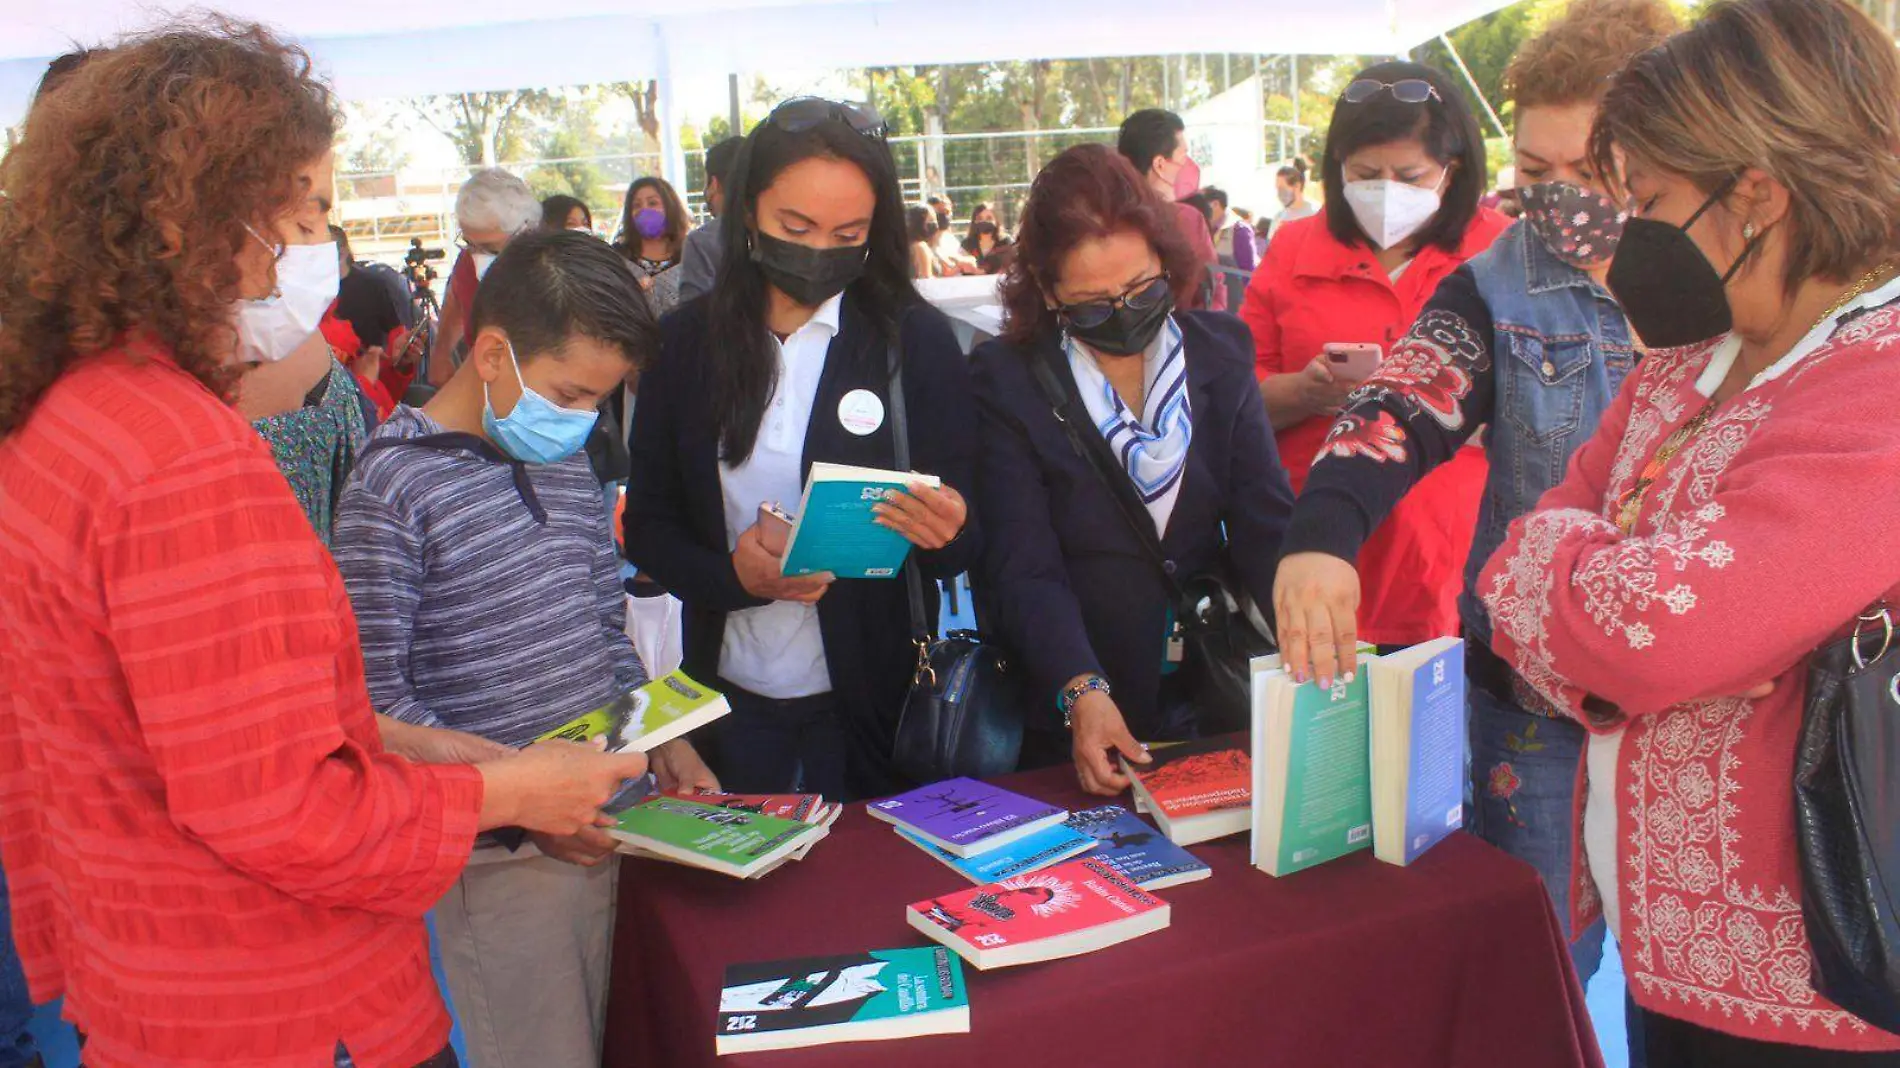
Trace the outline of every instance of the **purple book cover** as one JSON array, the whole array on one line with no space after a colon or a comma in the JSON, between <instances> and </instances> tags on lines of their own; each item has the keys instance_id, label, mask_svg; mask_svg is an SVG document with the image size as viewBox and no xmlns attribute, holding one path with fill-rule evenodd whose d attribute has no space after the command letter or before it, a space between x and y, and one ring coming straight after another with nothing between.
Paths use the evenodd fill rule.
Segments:
<instances>
[{"instance_id":1,"label":"purple book cover","mask_svg":"<svg viewBox=\"0 0 1900 1068\"><path fill-rule=\"evenodd\" d=\"M1062 814L1061 810L1039 801L969 778L958 778L931 785L869 805L869 812L876 817L958 846L966 846Z\"/></svg>"}]
</instances>

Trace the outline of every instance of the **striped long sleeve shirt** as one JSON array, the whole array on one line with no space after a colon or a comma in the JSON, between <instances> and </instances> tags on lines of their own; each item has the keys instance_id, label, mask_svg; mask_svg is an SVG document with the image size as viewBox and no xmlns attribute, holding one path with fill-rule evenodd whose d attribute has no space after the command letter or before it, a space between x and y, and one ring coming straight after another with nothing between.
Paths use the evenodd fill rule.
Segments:
<instances>
[{"instance_id":1,"label":"striped long sleeve shirt","mask_svg":"<svg viewBox=\"0 0 1900 1068\"><path fill-rule=\"evenodd\" d=\"M646 681L646 674L625 632L625 593L599 486L582 454L545 466L515 463L479 437L451 433L418 409L402 405L377 432L340 500L333 549L359 620L371 695L377 710L406 722L454 728L518 746Z\"/></svg>"},{"instance_id":2,"label":"striped long sleeve shirt","mask_svg":"<svg viewBox=\"0 0 1900 1068\"><path fill-rule=\"evenodd\" d=\"M423 916L460 874L473 844L484 790L474 768L417 766L383 751L366 692L354 621L340 578L264 444L237 413L155 348L136 345L87 360L59 380L0 448L0 855L6 866L16 941L36 1001L65 996L65 1015L88 1034L87 1063L98 1068L186 1063L301 1068L330 1064L341 1041L363 1068L409 1068L445 1044L449 1023L431 974Z\"/></svg>"}]
</instances>

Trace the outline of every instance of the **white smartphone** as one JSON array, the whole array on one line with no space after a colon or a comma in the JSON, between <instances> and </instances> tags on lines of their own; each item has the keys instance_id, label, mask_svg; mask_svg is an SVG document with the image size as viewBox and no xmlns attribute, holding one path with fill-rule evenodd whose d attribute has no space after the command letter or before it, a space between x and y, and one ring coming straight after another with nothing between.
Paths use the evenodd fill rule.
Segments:
<instances>
[{"instance_id":1,"label":"white smartphone","mask_svg":"<svg viewBox=\"0 0 1900 1068\"><path fill-rule=\"evenodd\" d=\"M1378 369L1383 360L1383 351L1380 345L1373 343L1330 343L1323 346L1322 351L1329 368L1338 379L1354 382L1362 382L1370 378Z\"/></svg>"}]
</instances>

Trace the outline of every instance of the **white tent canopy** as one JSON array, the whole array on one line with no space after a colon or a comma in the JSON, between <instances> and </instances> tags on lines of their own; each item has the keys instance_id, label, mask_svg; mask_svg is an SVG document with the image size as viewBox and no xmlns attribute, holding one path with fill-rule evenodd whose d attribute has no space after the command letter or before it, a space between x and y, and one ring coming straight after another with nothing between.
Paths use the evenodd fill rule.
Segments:
<instances>
[{"instance_id":1,"label":"white tent canopy","mask_svg":"<svg viewBox=\"0 0 1900 1068\"><path fill-rule=\"evenodd\" d=\"M344 98L359 99L657 78L664 87L676 72L811 69L1028 59L1217 52L1285 54L1399 54L1505 4L1506 0L1205 0L1158 17L1153 0L833 0L806 4L776 0L456 0L428 3L399 0L213 0L212 7L242 19L260 21L301 41ZM125 0L0 0L0 125L18 122L48 59L81 44L100 44L163 22L164 9Z\"/></svg>"}]
</instances>

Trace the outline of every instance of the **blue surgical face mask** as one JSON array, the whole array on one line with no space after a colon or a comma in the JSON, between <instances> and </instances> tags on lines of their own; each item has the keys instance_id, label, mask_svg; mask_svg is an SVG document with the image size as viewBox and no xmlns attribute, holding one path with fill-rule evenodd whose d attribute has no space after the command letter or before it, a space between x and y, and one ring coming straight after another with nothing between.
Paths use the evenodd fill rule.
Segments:
<instances>
[{"instance_id":1,"label":"blue surgical face mask","mask_svg":"<svg viewBox=\"0 0 1900 1068\"><path fill-rule=\"evenodd\" d=\"M525 384L511 343L506 342L511 364L521 385L521 397L507 418L497 418L489 398L487 383L483 384L484 394L483 426L489 437L510 456L525 463L546 464L562 461L582 448L598 417L598 411L576 411L556 405Z\"/></svg>"}]
</instances>

